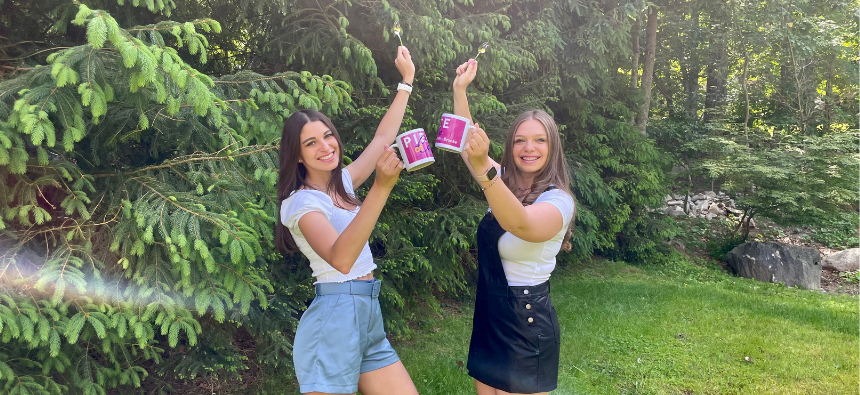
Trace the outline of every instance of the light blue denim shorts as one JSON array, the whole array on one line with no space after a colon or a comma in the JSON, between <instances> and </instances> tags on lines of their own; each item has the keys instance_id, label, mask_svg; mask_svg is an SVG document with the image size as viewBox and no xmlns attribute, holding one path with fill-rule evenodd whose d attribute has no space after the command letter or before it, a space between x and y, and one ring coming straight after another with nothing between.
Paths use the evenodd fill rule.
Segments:
<instances>
[{"instance_id":1,"label":"light blue denim shorts","mask_svg":"<svg viewBox=\"0 0 860 395\"><path fill-rule=\"evenodd\" d=\"M356 393L360 374L382 368L396 362L400 359L386 338L378 298L381 282L375 280L354 280L342 283L321 283L316 285L316 297L300 320L293 347L293 358L301 393L320 392L337 394Z\"/></svg>"}]
</instances>

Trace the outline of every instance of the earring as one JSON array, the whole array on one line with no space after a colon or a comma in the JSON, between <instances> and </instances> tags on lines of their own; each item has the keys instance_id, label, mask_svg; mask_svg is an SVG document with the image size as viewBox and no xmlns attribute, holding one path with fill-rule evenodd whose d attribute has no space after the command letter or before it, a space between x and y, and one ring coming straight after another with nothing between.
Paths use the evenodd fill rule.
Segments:
<instances>
[{"instance_id":1,"label":"earring","mask_svg":"<svg viewBox=\"0 0 860 395\"><path fill-rule=\"evenodd\" d=\"M299 158L298 163L302 163L303 162L301 158L300 160Z\"/></svg>"}]
</instances>

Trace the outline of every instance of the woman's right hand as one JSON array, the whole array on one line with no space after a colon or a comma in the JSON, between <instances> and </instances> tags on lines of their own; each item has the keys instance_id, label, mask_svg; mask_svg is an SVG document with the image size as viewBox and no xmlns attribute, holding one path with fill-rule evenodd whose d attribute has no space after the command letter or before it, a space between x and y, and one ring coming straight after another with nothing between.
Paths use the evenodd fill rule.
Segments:
<instances>
[{"instance_id":1,"label":"woman's right hand","mask_svg":"<svg viewBox=\"0 0 860 395\"><path fill-rule=\"evenodd\" d=\"M456 74L453 84L453 88L456 90L465 90L469 84L473 81L476 75L478 65L475 59L470 59L469 61L462 64L456 70Z\"/></svg>"},{"instance_id":2,"label":"woman's right hand","mask_svg":"<svg viewBox=\"0 0 860 395\"><path fill-rule=\"evenodd\" d=\"M475 174L483 174L483 171L487 170L492 162L488 156L490 145L490 139L482 128L476 123L474 128L470 129L466 140L466 144L463 151L466 154L464 158L468 161Z\"/></svg>"},{"instance_id":3,"label":"woman's right hand","mask_svg":"<svg viewBox=\"0 0 860 395\"><path fill-rule=\"evenodd\" d=\"M404 166L403 162L397 157L394 149L386 144L385 148L376 165L376 175L374 184L387 189L392 189L396 183L399 177L399 175Z\"/></svg>"},{"instance_id":4,"label":"woman's right hand","mask_svg":"<svg viewBox=\"0 0 860 395\"><path fill-rule=\"evenodd\" d=\"M395 60L395 65L398 70L401 74L403 81L410 84L414 84L415 71L415 67L410 54L409 50L404 46L399 46L397 56Z\"/></svg>"}]
</instances>

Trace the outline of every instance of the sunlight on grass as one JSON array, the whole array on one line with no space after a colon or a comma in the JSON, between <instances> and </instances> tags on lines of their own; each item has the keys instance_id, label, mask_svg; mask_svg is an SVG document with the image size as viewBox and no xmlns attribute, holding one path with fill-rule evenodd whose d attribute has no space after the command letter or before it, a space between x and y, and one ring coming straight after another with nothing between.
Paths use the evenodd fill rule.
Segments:
<instances>
[{"instance_id":1,"label":"sunlight on grass","mask_svg":"<svg viewBox=\"0 0 860 395\"><path fill-rule=\"evenodd\" d=\"M698 266L686 259L676 259L658 264L638 266L606 261L571 266L557 270L553 277L552 293L562 329L562 343L559 388L551 394L827 394L856 394L858 386L859 313L857 297L829 295L733 277L722 272L719 268ZM472 305L448 307L442 319L418 331L411 340L393 342L421 394L470 395L475 393L473 381L466 373L465 366L471 329ZM282 383L266 389L266 393L296 393L294 389L285 391Z\"/></svg>"},{"instance_id":2,"label":"sunlight on grass","mask_svg":"<svg viewBox=\"0 0 860 395\"><path fill-rule=\"evenodd\" d=\"M565 270L554 276L552 292L562 328L562 355L558 394L739 394L762 393L793 394L855 394L858 386L858 304L856 298L828 295L731 277L713 269L680 264L640 267L604 262ZM438 323L438 331L424 330L413 340L394 344L422 394L474 394L473 381L464 371L470 333L471 311L469 305L447 312L447 317Z\"/></svg>"}]
</instances>

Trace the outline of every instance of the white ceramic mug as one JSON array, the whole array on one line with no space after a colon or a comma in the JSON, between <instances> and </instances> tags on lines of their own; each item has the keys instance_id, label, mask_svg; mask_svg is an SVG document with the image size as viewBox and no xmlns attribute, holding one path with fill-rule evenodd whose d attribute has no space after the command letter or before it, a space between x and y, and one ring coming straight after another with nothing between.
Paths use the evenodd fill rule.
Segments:
<instances>
[{"instance_id":1,"label":"white ceramic mug","mask_svg":"<svg viewBox=\"0 0 860 395\"><path fill-rule=\"evenodd\" d=\"M453 114L443 113L434 147L447 151L461 153L465 147L466 139L468 135L468 131L474 127L468 119Z\"/></svg>"},{"instance_id":2,"label":"white ceramic mug","mask_svg":"<svg viewBox=\"0 0 860 395\"><path fill-rule=\"evenodd\" d=\"M407 171L411 172L428 166L435 162L429 143L424 130L420 128L408 131L397 136L394 143L390 147L395 147L399 149L400 156L403 160Z\"/></svg>"}]
</instances>

